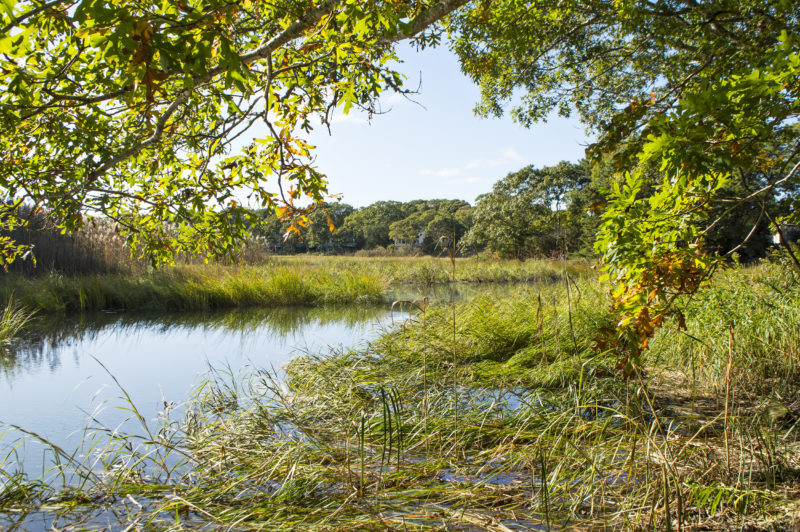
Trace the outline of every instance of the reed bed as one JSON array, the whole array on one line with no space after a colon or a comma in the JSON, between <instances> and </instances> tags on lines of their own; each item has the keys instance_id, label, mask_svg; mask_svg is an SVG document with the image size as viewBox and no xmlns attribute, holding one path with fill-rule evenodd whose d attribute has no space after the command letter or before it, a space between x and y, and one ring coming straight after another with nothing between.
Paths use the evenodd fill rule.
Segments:
<instances>
[{"instance_id":1,"label":"reed bed","mask_svg":"<svg viewBox=\"0 0 800 532\"><path fill-rule=\"evenodd\" d=\"M384 302L390 288L404 285L430 287L452 282L536 282L555 283L564 278L579 279L593 277L589 263L568 263L556 261L491 261L480 258L457 259L456 277L449 275L449 259L428 257L418 258L378 258L303 256L274 257L259 265L183 264L150 271L80 275L69 275L53 272L37 277L13 273L0 276L0 301L7 301L13 296L26 308L47 313L83 310L202 310L225 307L307 305Z\"/></svg>"},{"instance_id":2,"label":"reed bed","mask_svg":"<svg viewBox=\"0 0 800 532\"><path fill-rule=\"evenodd\" d=\"M441 530L609 529L678 530L719 529L784 530L800 524L800 430L794 400L800 397L796 369L799 289L781 270L766 265L743 273L731 271L691 302L698 317L687 324L696 341L665 326L648 355L646 370L627 382L615 375L613 357L591 351L592 333L605 320L606 296L594 280L528 287L502 300L480 299L451 307L417 304L412 318L388 331L366 349L304 356L291 362L280 375L263 370L244 376L213 374L179 417L167 408L154 428L141 418L141 435L95 431L87 459L50 447L54 467L47 478L29 479L4 462L0 510L8 527L40 520L48 525L111 523L112 528L275 530ZM742 317L774 314L779 308L782 318L767 322ZM771 415L776 405L784 406L783 415Z\"/></svg>"},{"instance_id":3,"label":"reed bed","mask_svg":"<svg viewBox=\"0 0 800 532\"><path fill-rule=\"evenodd\" d=\"M229 307L251 306L308 305L355 303L374 303L383 301L386 285L382 278L365 272L321 270L301 268L244 266L240 267L207 266L182 266L141 274L72 276L53 274L34 279L18 276L5 276L0 283L0 298L7 300L13 295L23 306L45 312L116 309L163 310L199 310Z\"/></svg>"}]
</instances>

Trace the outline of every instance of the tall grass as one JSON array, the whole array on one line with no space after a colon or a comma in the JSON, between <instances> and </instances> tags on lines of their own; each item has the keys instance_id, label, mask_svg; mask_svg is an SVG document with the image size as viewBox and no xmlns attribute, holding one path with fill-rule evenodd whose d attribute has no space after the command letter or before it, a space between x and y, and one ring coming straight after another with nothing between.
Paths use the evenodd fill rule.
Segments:
<instances>
[{"instance_id":1,"label":"tall grass","mask_svg":"<svg viewBox=\"0 0 800 532\"><path fill-rule=\"evenodd\" d=\"M27 311L19 306L11 295L0 317L0 352L3 352L19 334L22 329L26 326L32 316L31 312Z\"/></svg>"},{"instance_id":2,"label":"tall grass","mask_svg":"<svg viewBox=\"0 0 800 532\"><path fill-rule=\"evenodd\" d=\"M9 372L14 370L18 364L16 358L11 352L11 348L23 329L29 324L33 313L20 307L11 296L7 302L0 316L0 369L4 372Z\"/></svg>"},{"instance_id":3,"label":"tall grass","mask_svg":"<svg viewBox=\"0 0 800 532\"><path fill-rule=\"evenodd\" d=\"M796 394L800 365L800 283L795 272L765 263L748 268L734 267L719 274L712 287L701 291L688 304L684 310L689 319L687 332L679 334L666 330L656 338L649 357L650 366L694 368L695 378L702 384L720 389L724 384L728 364L729 330L732 330L736 348L733 361L734 376L743 388L761 393L776 389L791 395Z\"/></svg>"},{"instance_id":4,"label":"tall grass","mask_svg":"<svg viewBox=\"0 0 800 532\"><path fill-rule=\"evenodd\" d=\"M84 480L80 490L59 491L18 476L7 479L0 504L7 512L108 511L122 528L220 528L271 530L610 528L653 530L727 529L788 530L800 520L796 471L800 470L800 432L791 401L799 395L790 355L797 353L800 298L781 270L766 266L743 272L731 271L691 302L701 318L687 324L695 340L666 326L649 352L647 370L628 382L615 375L615 359L591 350L593 332L604 323L607 301L603 288L592 280L523 288L514 296L456 304L456 335L453 341L452 306L418 306L416 318L387 332L365 349L310 355L295 360L285 368L285 379L267 371L208 380L185 417L150 429L145 439L115 434L92 455L101 461L87 466L61 463ZM791 414L777 419L764 415L766 404L784 403ZM755 318L779 311L782 318L766 324ZM99 479L86 472L100 464L105 472ZM124 503L127 511L112 513Z\"/></svg>"},{"instance_id":5,"label":"tall grass","mask_svg":"<svg viewBox=\"0 0 800 532\"><path fill-rule=\"evenodd\" d=\"M566 264L560 261L545 259L520 261L516 260L498 260L483 256L463 257L454 258L457 264L455 276L451 276L451 259L446 253L441 257L341 257L306 255L284 256L272 256L267 264L279 266L319 268L352 271L366 271L385 277L390 284L432 285L452 282L556 282L562 280L566 274L576 279L594 276L591 262L572 261Z\"/></svg>"},{"instance_id":6,"label":"tall grass","mask_svg":"<svg viewBox=\"0 0 800 532\"><path fill-rule=\"evenodd\" d=\"M339 303L366 303L383 301L390 288L404 285L431 287L453 282L498 282L521 281L557 282L565 277L563 267L554 261L526 261L487 262L481 259L455 259L457 266L454 276L449 273L452 264L449 259L417 258L367 259L351 257L306 256L273 258L261 265L184 264L157 270L128 271L123 273L71 275L54 272L38 277L16 274L0 275L0 301L7 300L13 293L24 307L47 312L111 309L199 310L226 307L262 305L309 305ZM569 267L566 274L577 279L592 277L588 265L577 263Z\"/></svg>"},{"instance_id":7,"label":"tall grass","mask_svg":"<svg viewBox=\"0 0 800 532\"><path fill-rule=\"evenodd\" d=\"M243 306L304 305L383 302L386 289L384 279L367 273L312 270L306 268L228 267L218 266L185 266L137 274L70 276L52 274L34 280L21 276L5 276L0 283L0 298L7 299L13 294L25 307L49 312L110 309L196 310Z\"/></svg>"},{"instance_id":8,"label":"tall grass","mask_svg":"<svg viewBox=\"0 0 800 532\"><path fill-rule=\"evenodd\" d=\"M85 227L73 233L66 233L59 230L48 216L41 211L34 212L28 207L20 207L18 217L28 220L27 226L3 231L20 244L33 246L32 255L26 259L13 262L8 268L11 272L34 276L43 275L53 271L69 274L89 274L130 272L144 269L145 262L132 259L123 239L115 230L111 222L100 220L90 220Z\"/></svg>"},{"instance_id":9,"label":"tall grass","mask_svg":"<svg viewBox=\"0 0 800 532\"><path fill-rule=\"evenodd\" d=\"M33 247L31 255L25 259L16 261L9 266L9 271L35 277L56 273L67 275L117 274L133 274L147 271L150 265L146 258L133 256L125 240L116 229L114 221L97 218L88 219L83 227L73 232L65 232L59 229L51 218L42 210L33 211L29 206L18 208L18 217L28 222L25 226L2 230L3 234L7 235L20 244ZM254 236L244 242L234 255L214 259L215 264L253 264L264 263L268 258L269 244L262 238ZM179 265L204 264L206 257L194 255L180 254L174 258Z\"/></svg>"}]
</instances>

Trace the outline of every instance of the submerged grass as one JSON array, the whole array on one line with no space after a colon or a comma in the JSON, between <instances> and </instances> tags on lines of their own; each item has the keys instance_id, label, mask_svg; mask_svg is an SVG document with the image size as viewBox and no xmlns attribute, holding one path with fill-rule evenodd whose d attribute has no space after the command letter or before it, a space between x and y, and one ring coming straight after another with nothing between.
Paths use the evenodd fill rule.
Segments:
<instances>
[{"instance_id":1,"label":"submerged grass","mask_svg":"<svg viewBox=\"0 0 800 532\"><path fill-rule=\"evenodd\" d=\"M480 299L458 305L454 345L452 308L419 306L420 312L364 349L301 357L288 365L283 376L261 371L242 378L218 375L206 382L182 420L165 419L159 427L146 429L141 438L111 433L90 456L97 461L79 466L63 460L57 469L78 476L80 489L62 489L8 470L0 490L0 508L11 527L45 515L46 523L91 520L102 507L118 527L173 529L205 527L241 530L506 530L580 528L676 530L715 529L783 530L800 524L800 429L794 403L800 396L797 368L800 287L780 269L767 266L745 271L729 271L691 302L696 320L688 323L693 338L665 327L648 353L648 371L627 382L614 375L614 359L591 350L593 332L604 322L607 302L601 286L589 281L528 287L502 300ZM785 407L781 417L768 414L774 405Z\"/></svg>"}]
</instances>

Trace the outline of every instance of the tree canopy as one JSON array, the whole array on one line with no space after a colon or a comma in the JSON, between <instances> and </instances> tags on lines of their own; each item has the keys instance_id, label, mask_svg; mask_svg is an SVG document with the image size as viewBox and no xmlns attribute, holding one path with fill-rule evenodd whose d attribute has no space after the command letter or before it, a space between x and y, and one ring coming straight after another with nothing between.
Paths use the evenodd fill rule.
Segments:
<instances>
[{"instance_id":1,"label":"tree canopy","mask_svg":"<svg viewBox=\"0 0 800 532\"><path fill-rule=\"evenodd\" d=\"M774 207L783 202L785 220L799 219L797 190L800 146L800 130L796 126L800 109L800 47L796 38L800 18L795 2L742 0L623 2L588 1L522 2L500 0L455 15L456 48L465 71L481 86L482 98L476 109L483 115L499 115L510 104L513 116L523 124L544 119L554 110L566 115L576 112L599 136L588 151L594 162L609 156L620 174L611 187L597 248L615 285L613 314L617 326L598 339L598 348L617 351L622 369L630 374L657 327L672 313L682 327L683 315L674 307L683 295L695 292L719 266L719 258L707 252L707 236L728 216L738 214L743 204L757 206L751 234L756 233L763 218L776 228L781 219ZM652 168L659 169L654 182Z\"/></svg>"},{"instance_id":2,"label":"tree canopy","mask_svg":"<svg viewBox=\"0 0 800 532\"><path fill-rule=\"evenodd\" d=\"M523 259L533 256L565 255L594 240L595 230L586 230L589 206L584 200L589 195L581 193L591 184L590 170L587 164L562 162L557 165L539 169L529 166L509 174L494 185L492 192L480 196L473 213L473 225L464 243L466 246L483 247L502 256Z\"/></svg>"},{"instance_id":3,"label":"tree canopy","mask_svg":"<svg viewBox=\"0 0 800 532\"><path fill-rule=\"evenodd\" d=\"M0 148L6 155L0 162L0 183L7 203L1 214L6 227L25 222L14 217L23 200L48 210L68 230L81 225L86 215L98 214L115 221L130 243L157 260L167 260L175 250L221 253L233 248L251 222L234 195L239 190L253 201L303 222L302 200L323 201L327 188L303 135L317 123L328 124L334 108L374 111L378 96L385 90L403 90L401 77L393 69L394 43L410 38L419 46L436 45L445 37L460 59L463 71L480 85L479 115L500 115L507 107L522 125L543 120L552 112L576 113L598 136L588 152L594 162L607 158L620 173L611 188L598 247L616 287L614 312L620 326L599 343L618 352L627 371L679 296L696 290L720 263L705 251L708 234L743 204L755 205L754 232L764 219L773 226L800 218L797 189L800 172L800 46L797 36L800 23L796 2L789 0L655 0L651 1L521 0L195 0L130 2L7 0L0 2ZM236 143L258 122L270 133L235 152ZM5 236L0 242L3 259L9 261L25 250Z\"/></svg>"},{"instance_id":4,"label":"tree canopy","mask_svg":"<svg viewBox=\"0 0 800 532\"><path fill-rule=\"evenodd\" d=\"M302 136L317 123L327 125L334 110L359 106L371 112L383 90L403 90L401 76L391 68L394 42L412 38L421 47L439 40L441 18L468 0L418 1L293 0L194 0L133 2L4 0L0 6L0 148L6 155L0 162L0 182L7 204L1 215L6 227L25 221L15 219L16 207L25 200L45 209L69 231L81 225L85 216L97 215L114 220L133 246L157 260L169 260L175 251L223 253L232 249L253 220L234 195L239 190L257 205L293 215L303 200L322 201L327 191L324 177L314 165L310 146ZM237 150L237 144L255 124L263 124L269 133ZM2 243L3 259L9 261L23 251L6 238Z\"/></svg>"}]
</instances>

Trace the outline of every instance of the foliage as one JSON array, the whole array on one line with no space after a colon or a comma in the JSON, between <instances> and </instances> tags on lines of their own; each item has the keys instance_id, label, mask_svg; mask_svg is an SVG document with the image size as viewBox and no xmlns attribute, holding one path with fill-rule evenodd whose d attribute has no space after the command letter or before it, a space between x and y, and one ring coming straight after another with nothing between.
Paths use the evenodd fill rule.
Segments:
<instances>
[{"instance_id":1,"label":"foliage","mask_svg":"<svg viewBox=\"0 0 800 532\"><path fill-rule=\"evenodd\" d=\"M346 219L356 211L352 206L342 203L331 203L323 202L315 206L302 220L296 221L280 217L269 211L261 211L262 219L251 229L254 235L265 239L271 251L275 252L290 253L303 251L332 252L353 251L356 247L355 239L349 231L342 232L341 229Z\"/></svg>"},{"instance_id":2,"label":"foliage","mask_svg":"<svg viewBox=\"0 0 800 532\"><path fill-rule=\"evenodd\" d=\"M640 350L646 347L654 326L660 325L680 294L693 294L718 266L718 259L705 252L706 235L726 216L747 203L757 204L760 214L750 233L754 234L763 216L775 226L774 199L789 196L796 202L796 176L800 163L797 159L797 128L791 123L800 111L800 57L785 34L782 43L763 53L757 65L744 65L740 72L722 80L699 75L692 93L685 93L674 112L650 120L648 140L642 145L641 160L659 160L665 176L656 193L649 197L641 198L642 179L637 170L615 188L611 196L598 249L603 252L616 285L614 312L620 316L620 326L633 325L623 331L609 332L603 343L620 351L622 364L630 371L630 362L637 362ZM714 220L703 224L715 198L734 179L738 179L746 195L735 199L727 209ZM791 205L791 220L797 216L796 205ZM679 328L683 320L682 313L678 312ZM788 145L777 142L789 138ZM763 116L773 117L765 122Z\"/></svg>"},{"instance_id":3,"label":"foliage","mask_svg":"<svg viewBox=\"0 0 800 532\"><path fill-rule=\"evenodd\" d=\"M401 89L402 78L392 67L394 41L413 38L418 46L438 42L442 17L467 0L424 1L256 0L232 3L225 0L188 0L184 2L100 2L95 0L38 2L9 0L0 4L0 150L9 155L0 161L0 187L9 204L0 213L7 227L24 222L10 218L23 200L47 209L63 229L71 231L83 225L90 215L112 219L131 245L157 262L170 261L176 252L223 254L234 249L257 216L239 205L244 194L254 204L303 219L303 199L319 203L326 194L325 178L312 164L311 147L302 137L316 123L328 124L336 108L345 113L358 106L371 113L381 92ZM257 123L265 134L235 153L236 141ZM26 251L3 236L0 245L5 263Z\"/></svg>"},{"instance_id":4,"label":"foliage","mask_svg":"<svg viewBox=\"0 0 800 532\"><path fill-rule=\"evenodd\" d=\"M800 149L800 131L796 126L800 108L800 57L798 51L796 5L786 1L717 0L703 3L577 2L523 4L510 0L481 4L456 15L456 48L466 72L482 85L481 114L501 114L505 103L515 100L512 113L523 125L546 118L553 109L567 115L575 111L599 136L589 151L595 161L610 154L617 169L624 169L610 195L597 251L602 253L615 286L613 314L618 325L600 338L599 346L615 350L628 374L657 327L664 322L676 300L697 290L718 266L718 260L708 253L707 240L728 215L741 215L741 205L754 203L756 214L744 240L763 230L762 219L775 226L780 213L773 208L780 202L788 219L797 219L798 153ZM649 183L643 176L655 166L663 177ZM676 313L680 327L683 314Z\"/></svg>"},{"instance_id":5,"label":"foliage","mask_svg":"<svg viewBox=\"0 0 800 532\"><path fill-rule=\"evenodd\" d=\"M54 459L51 485L0 469L0 522L11 528L25 524L29 511L48 524L55 514L73 526L91 526L100 519L114 528L215 528L333 530L484 528L493 521L505 528L548 528L565 523L587 529L791 529L798 508L796 479L800 442L796 428L765 425L753 403L797 394L798 313L800 304L795 284L781 295L769 285L784 286L786 270L767 265L728 278L700 294L699 311L717 319L754 309L753 318L770 313L777 302L788 314L770 334L765 320L750 320L734 331L746 343L734 350L730 405L707 391L724 383L726 372L701 372L695 382L690 361L700 351L716 369L727 364L728 327L709 327L702 342L662 328L660 342L650 353L662 362L634 387L613 377L613 359L592 352L590 335L608 300L603 283L549 283L510 293L506 298L480 298L456 305L457 335L453 340L452 308L431 306L361 348L298 356L277 372L258 371L238 376L215 370L183 411L166 407L155 424L141 418L140 435L102 429L88 434L80 453L49 446ZM751 348L761 346L755 358L774 367L770 375L750 370ZM769 386L776 374L786 375L783 389L772 391ZM463 358L453 367L452 341ZM453 377L461 383L453 394ZM753 397L756 388L768 394ZM764 386L750 388L753 379Z\"/></svg>"},{"instance_id":6,"label":"foliage","mask_svg":"<svg viewBox=\"0 0 800 532\"><path fill-rule=\"evenodd\" d=\"M379 246L386 246L392 243L389 233L391 224L402 219L406 216L401 202L393 201L379 201L357 211L347 219L342 227L342 231L347 232L355 238L358 248L370 249Z\"/></svg>"},{"instance_id":7,"label":"foliage","mask_svg":"<svg viewBox=\"0 0 800 532\"><path fill-rule=\"evenodd\" d=\"M555 166L539 169L529 166L508 175L494 185L492 192L479 197L473 216L473 226L465 242L466 246L483 247L504 257L524 258L534 256L564 254L582 247L586 240L591 240L594 236L589 219L590 215L586 199L598 193L589 191L591 183L588 165L584 163L577 164L562 162Z\"/></svg>"},{"instance_id":8,"label":"foliage","mask_svg":"<svg viewBox=\"0 0 800 532\"><path fill-rule=\"evenodd\" d=\"M409 207L415 211L403 219L391 224L389 235L396 245L404 245L414 248L419 248L429 253L442 252L443 248L450 247L453 243L457 246L461 238L470 227L471 219L470 215L471 209L469 203L459 200L429 200L410 202Z\"/></svg>"}]
</instances>

